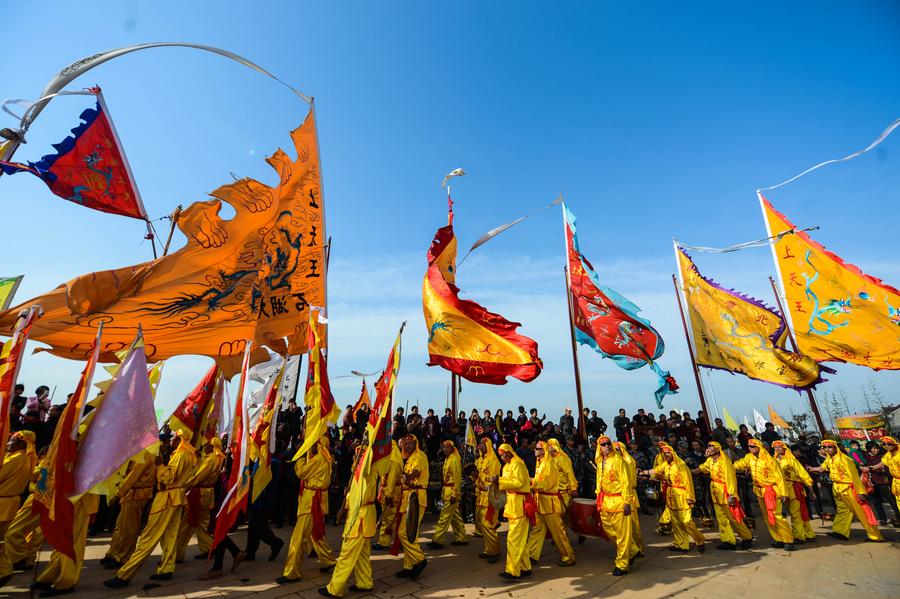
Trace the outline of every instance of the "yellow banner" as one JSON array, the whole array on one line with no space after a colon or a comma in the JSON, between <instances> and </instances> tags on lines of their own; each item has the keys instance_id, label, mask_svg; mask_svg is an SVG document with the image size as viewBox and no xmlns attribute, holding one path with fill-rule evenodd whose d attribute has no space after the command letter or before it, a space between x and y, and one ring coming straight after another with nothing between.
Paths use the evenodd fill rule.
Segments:
<instances>
[{"instance_id":1,"label":"yellow banner","mask_svg":"<svg viewBox=\"0 0 900 599\"><path fill-rule=\"evenodd\" d=\"M787 351L784 346L787 330L780 315L756 300L721 287L713 281L702 276L682 248L676 246L676 253L685 299L690 320L690 326L698 365L741 374L753 379L795 389L811 387L819 381L820 368L812 359Z\"/></svg>"},{"instance_id":2,"label":"yellow banner","mask_svg":"<svg viewBox=\"0 0 900 599\"><path fill-rule=\"evenodd\" d=\"M14 277L0 278L0 310L6 310L11 303L15 293L24 276L25 275Z\"/></svg>"},{"instance_id":3,"label":"yellow banner","mask_svg":"<svg viewBox=\"0 0 900 599\"><path fill-rule=\"evenodd\" d=\"M832 361L850 362L875 369L900 369L900 291L848 264L803 233L785 234L773 244L772 248L797 343L801 352L819 362ZM774 236L793 230L795 226L783 215L773 208L766 198L759 195L769 235Z\"/></svg>"}]
</instances>

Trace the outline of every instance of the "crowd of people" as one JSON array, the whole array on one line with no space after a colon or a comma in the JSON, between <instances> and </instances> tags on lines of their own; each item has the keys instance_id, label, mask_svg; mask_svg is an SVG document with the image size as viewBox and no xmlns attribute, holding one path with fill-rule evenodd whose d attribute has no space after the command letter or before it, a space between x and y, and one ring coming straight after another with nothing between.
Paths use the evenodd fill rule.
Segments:
<instances>
[{"instance_id":1,"label":"crowd of people","mask_svg":"<svg viewBox=\"0 0 900 599\"><path fill-rule=\"evenodd\" d=\"M291 461L304 439L304 411L291 400L277 417L271 481L252 500L240 524L248 526L246 546L242 551L229 536L213 546L214 517L226 493L232 461L227 438L191 438L191 432L161 429L158 458L135 457L114 497L86 494L76 501L74 532L77 560L56 552L31 585L45 597L70 592L80 580L86 536L113 533L102 565L116 572L105 584L112 588L126 586L158 544L164 555L151 579L169 580L196 535L200 559L213 558L204 579L222 577L226 552L233 556L232 570L255 558L262 544L269 546L268 560L276 560L287 546L281 585L300 580L304 557L313 549L322 571L333 571L331 583L319 591L327 597L372 588L370 550L404 554L399 576L417 578L429 563L418 541L418 528L426 511L438 514L430 549L469 544L465 523L472 522L483 547L478 556L492 563L500 560L499 522L508 521L504 580L515 581L531 575L531 560L538 559L548 534L560 553L559 567L574 565L576 557L566 528L585 535L568 516L573 500L591 500L599 513L603 535L617 546L613 575L626 575L644 551L638 512L656 517L658 534L673 536L671 551L706 550L706 538L697 525L719 528L719 550L747 549L753 544L757 512L776 546L792 550L796 544L816 540L809 522L816 516L833 521L831 536L846 541L854 517L862 523L869 541L882 540L878 526L900 526L900 454L893 438L852 445L847 453L839 443L810 434L785 439L770 423L755 436L744 426L734 433L716 417L711 426L703 413L654 413L641 409L629 418L623 408L612 418L612 431L596 411L567 409L556 422L534 409L458 412L397 408L392 418L392 448L386 473L373 472L353 515L348 518L351 479L361 459L371 412L368 405L348 406L341 417L301 460ZM43 538L29 493L37 482L38 462L50 443L62 406L51 404L46 386L27 399L19 384L9 412L12 434L0 474L0 585L33 566ZM338 554L327 545L325 525L345 525ZM283 540L274 530L286 525L294 527L290 540ZM505 507L497 498L505 493Z\"/></svg>"}]
</instances>

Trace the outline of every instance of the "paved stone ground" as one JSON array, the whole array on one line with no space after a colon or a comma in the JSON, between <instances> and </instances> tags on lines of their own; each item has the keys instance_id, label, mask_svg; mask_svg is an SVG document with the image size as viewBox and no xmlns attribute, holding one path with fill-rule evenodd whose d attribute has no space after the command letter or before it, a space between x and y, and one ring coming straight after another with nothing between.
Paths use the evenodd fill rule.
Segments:
<instances>
[{"instance_id":1,"label":"paved stone ground","mask_svg":"<svg viewBox=\"0 0 900 599\"><path fill-rule=\"evenodd\" d=\"M850 542L842 543L824 535L829 529L815 522L819 542L802 546L792 553L769 547L770 539L765 531L757 531L760 537L752 552L722 552L707 544L707 553L673 554L666 550L671 538L657 535L652 517L641 516L647 550L646 558L639 559L628 576L617 578L611 576L613 550L610 544L593 538L575 547L578 564L571 568L557 568L558 553L548 541L541 561L534 566L534 575L523 583L505 584L498 576L502 561L492 565L477 558L481 540L473 538L469 546L427 552L429 565L417 581L395 578L394 573L401 568L400 560L379 552L372 555L376 582L374 592L366 594L348 592L346 596L362 599L389 599L402 598L435 599L459 597L486 598L536 597L546 599L568 597L660 597L733 599L747 597L851 597L900 598L900 529L883 529L888 543L876 544L863 542L864 534L856 524ZM273 582L282 570L284 551L277 562L258 561L244 563L237 572L206 583L196 578L205 571L205 562L189 559L178 566L173 580L157 585L148 579L155 567L155 557L148 559L128 588L113 591L103 587L102 581L113 575L97 563L105 552L108 537L90 537L82 580L71 598L119 599L125 597L238 598L318 597L317 588L327 584L330 575L319 573L316 560L304 560L304 580L282 587ZM0 597L27 597L31 573L17 573L7 586L0 590ZM339 528L328 526L328 535L332 548L339 548ZM424 539L429 536L435 520L430 514L423 523ZM289 539L290 528L275 530L285 540ZM243 531L234 534L235 541L243 546ZM716 532L707 528L706 537L715 540ZM264 560L269 552L264 544L259 554ZM505 543L505 524L501 531L501 543ZM193 545L188 551L189 558L197 552Z\"/></svg>"}]
</instances>

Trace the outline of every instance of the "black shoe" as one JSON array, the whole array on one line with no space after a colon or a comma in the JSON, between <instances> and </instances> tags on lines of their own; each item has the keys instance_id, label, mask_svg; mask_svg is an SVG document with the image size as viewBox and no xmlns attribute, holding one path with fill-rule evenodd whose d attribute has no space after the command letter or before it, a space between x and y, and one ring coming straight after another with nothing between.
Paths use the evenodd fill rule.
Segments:
<instances>
[{"instance_id":1,"label":"black shoe","mask_svg":"<svg viewBox=\"0 0 900 599\"><path fill-rule=\"evenodd\" d=\"M520 576L524 578L524 577L528 577L532 576L533 572L529 569L530 570L523 570L520 572Z\"/></svg>"},{"instance_id":2,"label":"black shoe","mask_svg":"<svg viewBox=\"0 0 900 599\"><path fill-rule=\"evenodd\" d=\"M612 575L618 577L623 576L628 574L628 571L615 567L613 571L612 570Z\"/></svg>"},{"instance_id":3,"label":"black shoe","mask_svg":"<svg viewBox=\"0 0 900 599\"><path fill-rule=\"evenodd\" d=\"M443 549L444 545L440 543L437 543L433 541L429 541L427 544L428 548L435 550Z\"/></svg>"},{"instance_id":4,"label":"black shoe","mask_svg":"<svg viewBox=\"0 0 900 599\"><path fill-rule=\"evenodd\" d=\"M493 564L499 561L499 554L495 555L491 555L486 558L487 563Z\"/></svg>"},{"instance_id":5,"label":"black shoe","mask_svg":"<svg viewBox=\"0 0 900 599\"><path fill-rule=\"evenodd\" d=\"M357 584L353 584L348 587L348 591L355 592L370 592L374 589L372 588L361 588L356 585Z\"/></svg>"},{"instance_id":6,"label":"black shoe","mask_svg":"<svg viewBox=\"0 0 900 599\"><path fill-rule=\"evenodd\" d=\"M681 548L674 545L672 545L668 547L669 551L673 552L688 553L690 549L686 548Z\"/></svg>"},{"instance_id":7,"label":"black shoe","mask_svg":"<svg viewBox=\"0 0 900 599\"><path fill-rule=\"evenodd\" d=\"M299 578L295 579L291 579L284 576L279 576L281 577L276 578L275 582L280 585L293 583L298 581L302 579Z\"/></svg>"},{"instance_id":8,"label":"black shoe","mask_svg":"<svg viewBox=\"0 0 900 599\"><path fill-rule=\"evenodd\" d=\"M118 570L122 565L123 564L114 560L104 564L104 568L108 570Z\"/></svg>"},{"instance_id":9,"label":"black shoe","mask_svg":"<svg viewBox=\"0 0 900 599\"><path fill-rule=\"evenodd\" d=\"M328 597L332 598L337 596L330 593L327 589L327 587L319 587L318 592L321 596Z\"/></svg>"},{"instance_id":10,"label":"black shoe","mask_svg":"<svg viewBox=\"0 0 900 599\"><path fill-rule=\"evenodd\" d=\"M70 587L67 589L58 589L51 587L52 588L43 591L39 593L39 597L50 597L68 594L72 593L74 591L74 587Z\"/></svg>"},{"instance_id":11,"label":"black shoe","mask_svg":"<svg viewBox=\"0 0 900 599\"><path fill-rule=\"evenodd\" d=\"M637 556L635 556L629 559L629 566L632 566L635 562L637 558Z\"/></svg>"},{"instance_id":12,"label":"black shoe","mask_svg":"<svg viewBox=\"0 0 900 599\"><path fill-rule=\"evenodd\" d=\"M849 537L833 531L831 531L827 533L827 534L832 537L843 541L848 541Z\"/></svg>"},{"instance_id":13,"label":"black shoe","mask_svg":"<svg viewBox=\"0 0 900 599\"><path fill-rule=\"evenodd\" d=\"M317 558L317 555L315 549L311 549L307 557L311 559Z\"/></svg>"},{"instance_id":14,"label":"black shoe","mask_svg":"<svg viewBox=\"0 0 900 599\"><path fill-rule=\"evenodd\" d=\"M108 556L104 556L99 562L101 564L105 566L106 564L117 561L113 558ZM24 564L24 560L20 560L17 564L22 563ZM15 565L14 563L14 567L16 566L16 563Z\"/></svg>"},{"instance_id":15,"label":"black shoe","mask_svg":"<svg viewBox=\"0 0 900 599\"><path fill-rule=\"evenodd\" d=\"M109 588L121 588L126 586L131 582L128 580L126 580L115 577L115 578L104 581L103 585Z\"/></svg>"},{"instance_id":16,"label":"black shoe","mask_svg":"<svg viewBox=\"0 0 900 599\"><path fill-rule=\"evenodd\" d=\"M152 580L165 581L170 580L174 577L172 573L155 573L148 577Z\"/></svg>"},{"instance_id":17,"label":"black shoe","mask_svg":"<svg viewBox=\"0 0 900 599\"><path fill-rule=\"evenodd\" d=\"M735 544L731 543L722 542L716 546L716 549L726 551L732 551L737 549L737 546Z\"/></svg>"},{"instance_id":18,"label":"black shoe","mask_svg":"<svg viewBox=\"0 0 900 599\"><path fill-rule=\"evenodd\" d=\"M814 536L813 537L805 539L805 542L817 542L817 538L818 537Z\"/></svg>"},{"instance_id":19,"label":"black shoe","mask_svg":"<svg viewBox=\"0 0 900 599\"><path fill-rule=\"evenodd\" d=\"M491 556L488 554L484 552L480 552L477 557L481 559L485 559Z\"/></svg>"},{"instance_id":20,"label":"black shoe","mask_svg":"<svg viewBox=\"0 0 900 599\"><path fill-rule=\"evenodd\" d=\"M410 572L410 578L413 579L417 578L424 570L427 567L428 563L427 559L425 559L420 562L414 565Z\"/></svg>"},{"instance_id":21,"label":"black shoe","mask_svg":"<svg viewBox=\"0 0 900 599\"><path fill-rule=\"evenodd\" d=\"M559 561L556 566L563 567L568 567L575 566L577 562L573 561Z\"/></svg>"},{"instance_id":22,"label":"black shoe","mask_svg":"<svg viewBox=\"0 0 900 599\"><path fill-rule=\"evenodd\" d=\"M795 549L793 544L789 543L785 543L784 545L784 549L789 552L791 552Z\"/></svg>"},{"instance_id":23,"label":"black shoe","mask_svg":"<svg viewBox=\"0 0 900 599\"><path fill-rule=\"evenodd\" d=\"M279 539L271 545L271 552L268 561L275 561L285 544L283 540Z\"/></svg>"},{"instance_id":24,"label":"black shoe","mask_svg":"<svg viewBox=\"0 0 900 599\"><path fill-rule=\"evenodd\" d=\"M451 545L456 546L466 546L470 543L467 541L461 541L455 540L451 542Z\"/></svg>"},{"instance_id":25,"label":"black shoe","mask_svg":"<svg viewBox=\"0 0 900 599\"><path fill-rule=\"evenodd\" d=\"M770 546L774 548L781 548L785 547L785 543L778 541L777 542L773 542Z\"/></svg>"},{"instance_id":26,"label":"black shoe","mask_svg":"<svg viewBox=\"0 0 900 599\"><path fill-rule=\"evenodd\" d=\"M586 537L582 535L579 535L577 539L577 541L579 545L584 543L586 539Z\"/></svg>"},{"instance_id":27,"label":"black shoe","mask_svg":"<svg viewBox=\"0 0 900 599\"><path fill-rule=\"evenodd\" d=\"M795 538L794 543L796 545L802 545L806 542L802 539Z\"/></svg>"},{"instance_id":28,"label":"black shoe","mask_svg":"<svg viewBox=\"0 0 900 599\"><path fill-rule=\"evenodd\" d=\"M751 538L750 540L742 540L739 545L740 549L744 550L748 550L751 549L753 542Z\"/></svg>"},{"instance_id":29,"label":"black shoe","mask_svg":"<svg viewBox=\"0 0 900 599\"><path fill-rule=\"evenodd\" d=\"M333 564L329 565L321 566L319 569L320 572L325 573L332 571L335 567L336 564Z\"/></svg>"},{"instance_id":30,"label":"black shoe","mask_svg":"<svg viewBox=\"0 0 900 599\"><path fill-rule=\"evenodd\" d=\"M705 543L697 545L697 551L702 554L703 553L705 552Z\"/></svg>"},{"instance_id":31,"label":"black shoe","mask_svg":"<svg viewBox=\"0 0 900 599\"><path fill-rule=\"evenodd\" d=\"M504 571L504 572L499 573L499 576L508 582L518 582L520 579L520 577L516 576Z\"/></svg>"},{"instance_id":32,"label":"black shoe","mask_svg":"<svg viewBox=\"0 0 900 599\"><path fill-rule=\"evenodd\" d=\"M0 578L0 588L1 588L12 578L12 574Z\"/></svg>"},{"instance_id":33,"label":"black shoe","mask_svg":"<svg viewBox=\"0 0 900 599\"><path fill-rule=\"evenodd\" d=\"M379 543L374 543L371 545L371 549L374 550L381 551L389 549L389 547L382 545Z\"/></svg>"}]
</instances>

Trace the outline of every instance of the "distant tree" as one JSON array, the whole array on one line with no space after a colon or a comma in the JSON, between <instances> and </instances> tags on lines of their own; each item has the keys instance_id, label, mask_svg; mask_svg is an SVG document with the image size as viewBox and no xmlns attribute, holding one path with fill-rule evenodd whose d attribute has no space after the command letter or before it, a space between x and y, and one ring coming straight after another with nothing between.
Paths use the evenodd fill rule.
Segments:
<instances>
[{"instance_id":1,"label":"distant tree","mask_svg":"<svg viewBox=\"0 0 900 599\"><path fill-rule=\"evenodd\" d=\"M793 414L792 412L789 423L792 430L798 435L804 434L809 425L810 413Z\"/></svg>"}]
</instances>

